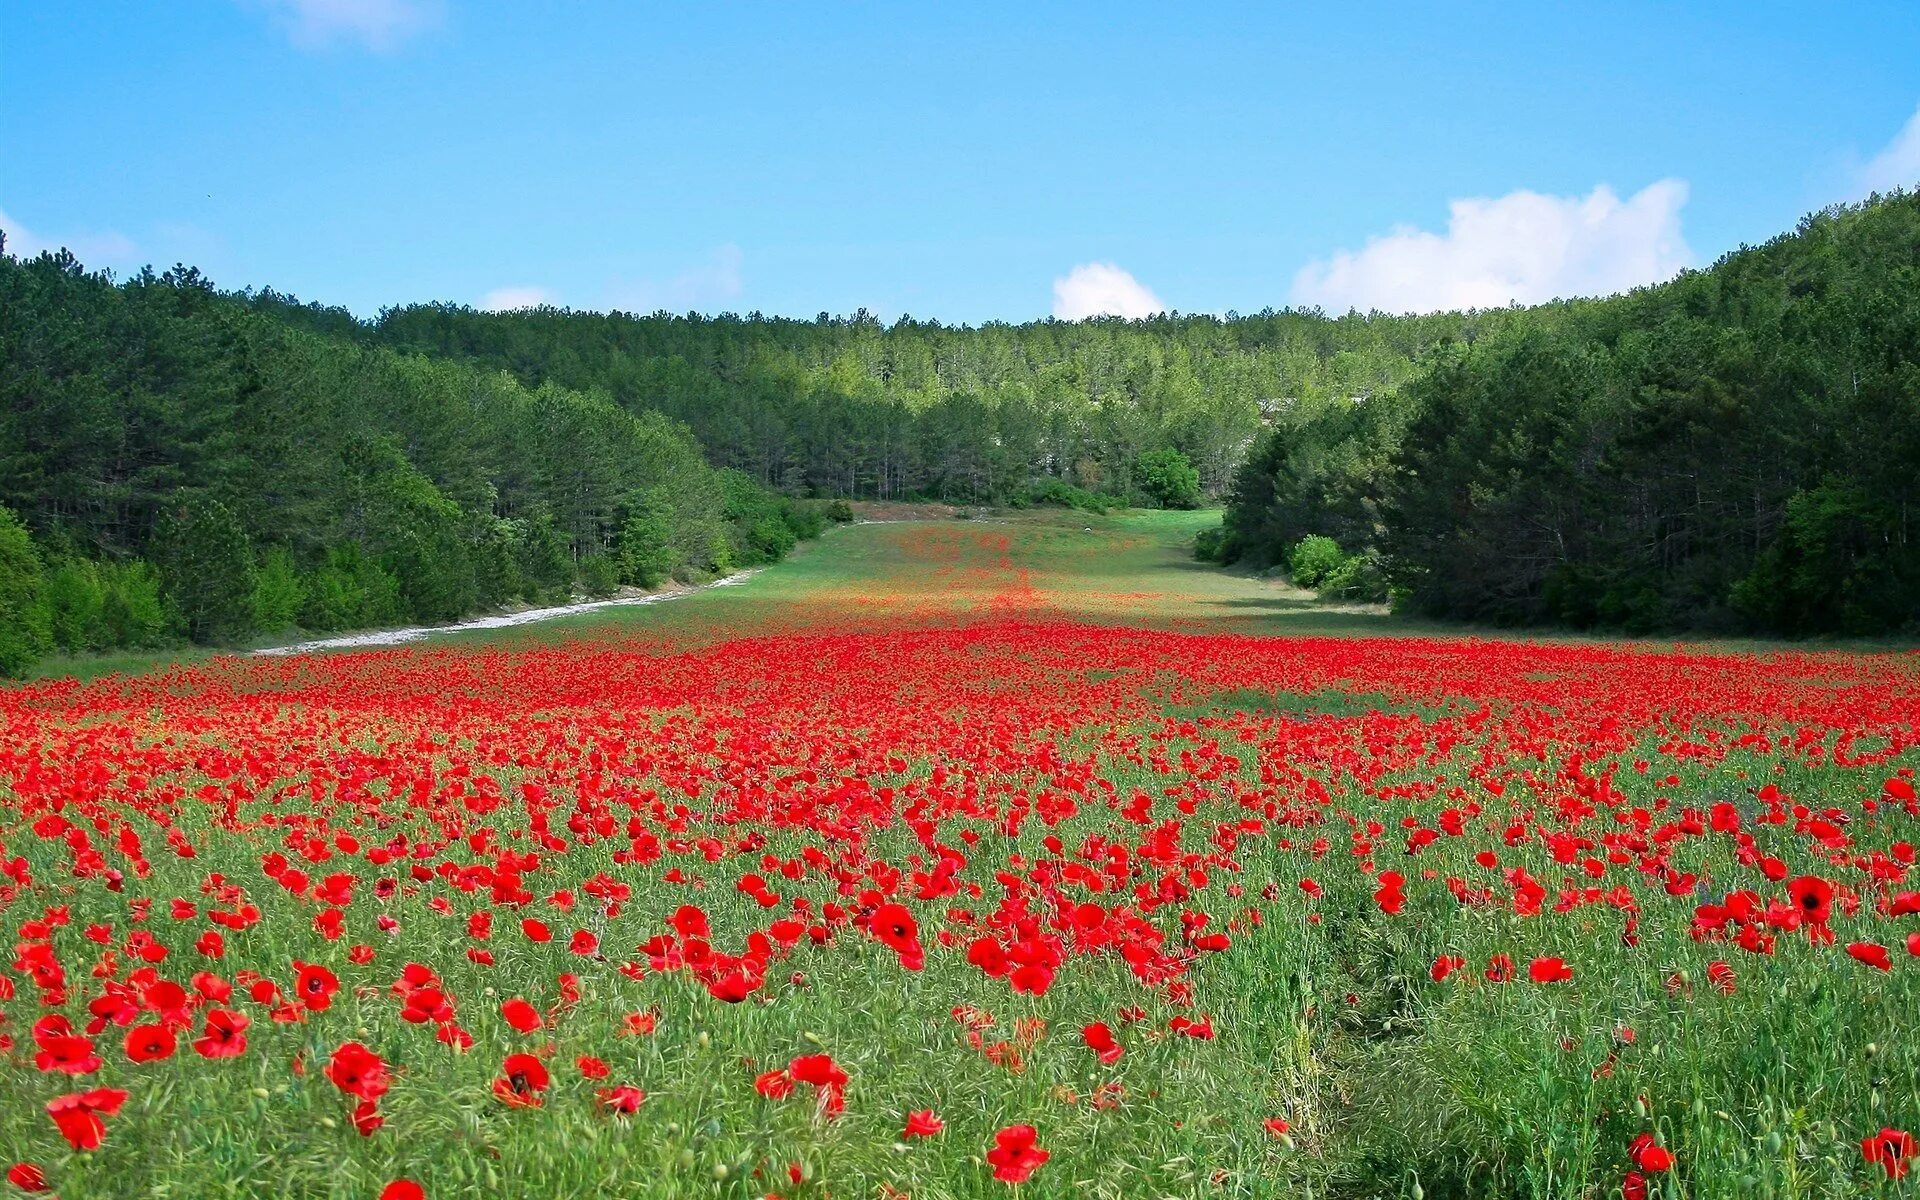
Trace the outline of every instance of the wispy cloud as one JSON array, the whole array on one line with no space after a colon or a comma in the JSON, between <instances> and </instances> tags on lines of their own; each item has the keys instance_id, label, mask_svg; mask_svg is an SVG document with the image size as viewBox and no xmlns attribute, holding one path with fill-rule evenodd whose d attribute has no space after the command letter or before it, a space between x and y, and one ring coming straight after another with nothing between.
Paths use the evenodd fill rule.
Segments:
<instances>
[{"instance_id":1,"label":"wispy cloud","mask_svg":"<svg viewBox=\"0 0 1920 1200\"><path fill-rule=\"evenodd\" d=\"M140 253L138 245L130 238L116 231L70 232L51 235L30 229L0 209L0 231L5 234L7 253L18 259L32 258L44 251L66 247L88 268L123 267L131 265Z\"/></svg>"},{"instance_id":2,"label":"wispy cloud","mask_svg":"<svg viewBox=\"0 0 1920 1200\"><path fill-rule=\"evenodd\" d=\"M1669 178L1650 185L1623 201L1604 184L1585 196L1551 196L1522 189L1497 198L1455 199L1445 234L1403 227L1371 239L1359 251L1343 251L1303 267L1293 279L1293 302L1334 311L1420 312L1537 303L1557 298L1610 294L1670 278L1695 261L1682 236L1680 214L1689 193L1685 182Z\"/></svg>"},{"instance_id":3,"label":"wispy cloud","mask_svg":"<svg viewBox=\"0 0 1920 1200\"><path fill-rule=\"evenodd\" d=\"M527 285L498 287L486 293L481 300L480 306L484 311L503 312L559 304L556 295L546 287Z\"/></svg>"},{"instance_id":4,"label":"wispy cloud","mask_svg":"<svg viewBox=\"0 0 1920 1200\"><path fill-rule=\"evenodd\" d=\"M441 24L445 15L442 0L241 0L246 6L266 11L297 48L316 50L346 44L377 52L389 52L406 41Z\"/></svg>"},{"instance_id":5,"label":"wispy cloud","mask_svg":"<svg viewBox=\"0 0 1920 1200\"><path fill-rule=\"evenodd\" d=\"M1888 145L1859 169L1855 192L1861 198L1876 192L1887 192L1897 188L1912 190L1920 187L1920 108L1914 113Z\"/></svg>"},{"instance_id":6,"label":"wispy cloud","mask_svg":"<svg viewBox=\"0 0 1920 1200\"><path fill-rule=\"evenodd\" d=\"M1068 274L1053 281L1053 315L1059 319L1074 321L1097 316L1117 316L1129 319L1141 318L1165 311L1166 307L1156 295L1128 272L1111 262L1093 262L1074 266Z\"/></svg>"},{"instance_id":7,"label":"wispy cloud","mask_svg":"<svg viewBox=\"0 0 1920 1200\"><path fill-rule=\"evenodd\" d=\"M742 271L744 256L738 245L726 244L714 249L706 260L667 277L616 281L609 289L610 307L633 313L711 311L738 298L743 290Z\"/></svg>"}]
</instances>

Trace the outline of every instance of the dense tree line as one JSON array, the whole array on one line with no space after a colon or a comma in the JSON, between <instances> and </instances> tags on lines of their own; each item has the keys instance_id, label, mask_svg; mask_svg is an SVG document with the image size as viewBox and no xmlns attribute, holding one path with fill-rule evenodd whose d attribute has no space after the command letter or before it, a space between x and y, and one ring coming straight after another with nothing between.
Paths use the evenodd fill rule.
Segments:
<instances>
[{"instance_id":1,"label":"dense tree line","mask_svg":"<svg viewBox=\"0 0 1920 1200\"><path fill-rule=\"evenodd\" d=\"M327 630L453 617L519 598L531 600L709 574L776 558L821 526L821 513L710 464L685 428L657 411L628 411L602 395L548 382L531 387L500 371L414 355L276 316L215 289L192 269L140 274L118 285L59 252L24 262L0 254L0 626L0 672L16 672L41 653L159 644L178 637L217 643L290 629Z\"/></svg>"},{"instance_id":2,"label":"dense tree line","mask_svg":"<svg viewBox=\"0 0 1920 1200\"><path fill-rule=\"evenodd\" d=\"M690 427L713 461L792 495L1006 502L1063 483L1125 502L1159 502L1161 452L1183 453L1203 494L1219 496L1266 416L1282 404L1381 394L1411 376L1417 357L1443 339L1470 340L1504 319L1504 313L1325 317L1313 312L1269 312L1247 317L1180 316L964 327L903 317L888 326L866 313L808 321L759 317L574 312L551 307L499 314L442 304L389 309L372 322L266 291L250 297L257 307L363 342L504 370L530 388L546 384L603 392L627 412L663 414Z\"/></svg>"},{"instance_id":3,"label":"dense tree line","mask_svg":"<svg viewBox=\"0 0 1920 1200\"><path fill-rule=\"evenodd\" d=\"M1809 216L1793 233L1725 257L1711 268L1623 296L1528 309L1478 341L1437 346L1403 387L1360 404L1336 400L1291 405L1257 443L1233 480L1223 530L1204 547L1218 557L1278 562L1309 536L1327 537L1370 565L1372 579L1421 613L1495 623L1555 623L1645 631L1674 628L1870 634L1920 623L1920 195L1901 194Z\"/></svg>"}]
</instances>

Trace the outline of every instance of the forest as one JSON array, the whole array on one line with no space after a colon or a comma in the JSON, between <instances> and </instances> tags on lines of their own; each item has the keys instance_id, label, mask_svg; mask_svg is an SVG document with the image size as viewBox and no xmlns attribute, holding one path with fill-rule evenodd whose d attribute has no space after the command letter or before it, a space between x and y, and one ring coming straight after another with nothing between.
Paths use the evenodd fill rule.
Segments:
<instances>
[{"instance_id":1,"label":"forest","mask_svg":"<svg viewBox=\"0 0 1920 1200\"><path fill-rule=\"evenodd\" d=\"M1501 325L1505 314L1327 318L1310 312L954 327L904 317L888 326L866 313L815 319L530 310L501 314L442 304L387 309L372 321L268 289L223 292L188 265L117 281L61 251L22 261L0 254L0 623L0 672L18 673L42 655L191 642L228 645L267 635L443 620L503 604L700 578L775 559L824 525L830 498L928 499L967 504L1195 507L1219 495L1265 419L1290 404L1383 394L1406 381L1429 349Z\"/></svg>"},{"instance_id":2,"label":"forest","mask_svg":"<svg viewBox=\"0 0 1920 1200\"><path fill-rule=\"evenodd\" d=\"M1809 216L1796 231L1664 284L1605 299L1419 317L1296 311L948 327L936 321L574 312L550 307L495 314L443 303L390 308L370 320L269 289L222 291L187 265L117 281L60 251L22 262L0 251L0 673L18 673L42 655L443 620L504 604L710 577L777 558L824 526L828 499L926 499L968 504L1192 507L1224 499L1225 521L1196 547L1205 559L1286 567L1300 584L1443 618L1499 624L1862 636L1912 627L1920 611L1915 472L1920 463L1920 197L1898 194Z\"/></svg>"},{"instance_id":3,"label":"forest","mask_svg":"<svg viewBox=\"0 0 1920 1200\"><path fill-rule=\"evenodd\" d=\"M23 263L0 254L0 674L21 672L43 655L191 642L229 644L297 629L324 631L453 618L518 599L532 601L707 576L774 560L822 527L826 512L771 492L745 474L711 467L683 426L655 412L627 412L601 395L550 384L529 387L498 371L398 352L321 333L258 311L185 267L115 283L60 251Z\"/></svg>"},{"instance_id":4,"label":"forest","mask_svg":"<svg viewBox=\"0 0 1920 1200\"><path fill-rule=\"evenodd\" d=\"M1748 633L1874 635L1914 628L1920 609L1920 196L1901 193L1810 215L1792 232L1661 285L1610 298L1528 308L1478 339L1437 344L1400 387L1361 399L1323 398L1283 406L1232 477L1222 530L1202 539L1203 557L1292 568L1297 581L1437 617L1489 624Z\"/></svg>"}]
</instances>

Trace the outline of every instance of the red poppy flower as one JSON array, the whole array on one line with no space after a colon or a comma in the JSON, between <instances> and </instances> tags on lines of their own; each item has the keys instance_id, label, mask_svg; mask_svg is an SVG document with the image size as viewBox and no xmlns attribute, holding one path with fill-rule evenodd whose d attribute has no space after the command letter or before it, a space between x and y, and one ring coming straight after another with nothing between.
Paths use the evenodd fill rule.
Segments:
<instances>
[{"instance_id":1,"label":"red poppy flower","mask_svg":"<svg viewBox=\"0 0 1920 1200\"><path fill-rule=\"evenodd\" d=\"M167 1059L175 1053L176 1039L172 1030L161 1023L146 1023L133 1026L127 1032L124 1043L125 1052L130 1061L138 1064Z\"/></svg>"},{"instance_id":2,"label":"red poppy flower","mask_svg":"<svg viewBox=\"0 0 1920 1200\"><path fill-rule=\"evenodd\" d=\"M1542 956L1534 958L1529 966L1529 977L1535 984L1546 984L1570 981L1573 977L1573 972L1559 956Z\"/></svg>"},{"instance_id":3,"label":"red poppy flower","mask_svg":"<svg viewBox=\"0 0 1920 1200\"><path fill-rule=\"evenodd\" d=\"M24 1192L35 1193L49 1191L50 1188L43 1172L37 1165L25 1162L19 1162L10 1167L6 1175L7 1182Z\"/></svg>"},{"instance_id":4,"label":"red poppy flower","mask_svg":"<svg viewBox=\"0 0 1920 1200\"><path fill-rule=\"evenodd\" d=\"M381 1191L378 1200L425 1200L425 1190L416 1182L406 1179L399 1179L390 1183Z\"/></svg>"},{"instance_id":5,"label":"red poppy flower","mask_svg":"<svg viewBox=\"0 0 1920 1200\"><path fill-rule=\"evenodd\" d=\"M1659 1145L1652 1134L1643 1132L1637 1136L1629 1146L1629 1156L1639 1169L1651 1173L1662 1173L1672 1168L1675 1158L1668 1149Z\"/></svg>"},{"instance_id":6,"label":"red poppy flower","mask_svg":"<svg viewBox=\"0 0 1920 1200\"><path fill-rule=\"evenodd\" d=\"M1290 1124L1285 1118L1273 1117L1263 1120L1263 1127L1272 1137L1281 1138L1290 1135Z\"/></svg>"},{"instance_id":7,"label":"red poppy flower","mask_svg":"<svg viewBox=\"0 0 1920 1200\"><path fill-rule=\"evenodd\" d=\"M995 1135L995 1146L986 1153L987 1162L993 1166L995 1178L1007 1183L1020 1183L1026 1181L1034 1171L1050 1158L1050 1152L1037 1146L1037 1131L1032 1125L1014 1125L999 1130Z\"/></svg>"},{"instance_id":8,"label":"red poppy flower","mask_svg":"<svg viewBox=\"0 0 1920 1200\"><path fill-rule=\"evenodd\" d=\"M1909 1170L1908 1160L1916 1154L1916 1139L1912 1133L1887 1127L1877 1134L1861 1139L1862 1152L1867 1163L1882 1167L1888 1179L1903 1178Z\"/></svg>"},{"instance_id":9,"label":"red poppy flower","mask_svg":"<svg viewBox=\"0 0 1920 1200\"><path fill-rule=\"evenodd\" d=\"M625 1085L598 1089L596 1095L603 1107L619 1115L630 1115L636 1112L646 1098L646 1093L637 1087Z\"/></svg>"},{"instance_id":10,"label":"red poppy flower","mask_svg":"<svg viewBox=\"0 0 1920 1200\"><path fill-rule=\"evenodd\" d=\"M493 1082L493 1091L497 1098L513 1107L539 1107L543 1102L540 1094L550 1086L550 1075L544 1063L533 1055L521 1053L507 1056L503 1063L502 1076Z\"/></svg>"},{"instance_id":11,"label":"red poppy flower","mask_svg":"<svg viewBox=\"0 0 1920 1200\"><path fill-rule=\"evenodd\" d=\"M1512 958L1505 954L1497 954L1491 958L1484 972L1484 976L1489 982L1504 983L1513 979L1515 969Z\"/></svg>"},{"instance_id":12,"label":"red poppy flower","mask_svg":"<svg viewBox=\"0 0 1920 1200\"><path fill-rule=\"evenodd\" d=\"M47 1103L46 1110L59 1131L75 1150L88 1151L95 1150L103 1143L105 1132L103 1117L117 1114L129 1096L125 1090L101 1088L60 1096Z\"/></svg>"},{"instance_id":13,"label":"red poppy flower","mask_svg":"<svg viewBox=\"0 0 1920 1200\"><path fill-rule=\"evenodd\" d=\"M903 1138L923 1138L935 1136L944 1129L944 1121L932 1110L915 1110L908 1114L902 1134Z\"/></svg>"},{"instance_id":14,"label":"red poppy flower","mask_svg":"<svg viewBox=\"0 0 1920 1200\"><path fill-rule=\"evenodd\" d=\"M1787 885L1789 898L1802 920L1811 925L1823 925L1830 919L1834 890L1833 884L1817 876L1803 875L1791 879Z\"/></svg>"},{"instance_id":15,"label":"red poppy flower","mask_svg":"<svg viewBox=\"0 0 1920 1200\"><path fill-rule=\"evenodd\" d=\"M543 1023L540 1013L530 1002L521 998L514 998L505 1002L501 1008L502 1016L511 1027L521 1033L529 1033L541 1027Z\"/></svg>"},{"instance_id":16,"label":"red poppy flower","mask_svg":"<svg viewBox=\"0 0 1920 1200\"><path fill-rule=\"evenodd\" d=\"M794 1081L785 1070L776 1070L763 1073L756 1078L754 1087L759 1094L769 1099L783 1099L791 1095L794 1089Z\"/></svg>"},{"instance_id":17,"label":"red poppy flower","mask_svg":"<svg viewBox=\"0 0 1920 1200\"><path fill-rule=\"evenodd\" d=\"M297 961L293 964L296 972L294 994L309 1011L323 1011L330 1007L334 996L338 992L340 985L336 974L324 966Z\"/></svg>"},{"instance_id":18,"label":"red poppy flower","mask_svg":"<svg viewBox=\"0 0 1920 1200\"><path fill-rule=\"evenodd\" d=\"M583 1078L596 1080L606 1078L610 1073L610 1067L605 1061L593 1056L581 1056L576 1059L576 1065Z\"/></svg>"},{"instance_id":19,"label":"red poppy flower","mask_svg":"<svg viewBox=\"0 0 1920 1200\"><path fill-rule=\"evenodd\" d=\"M1859 941L1854 941L1847 946L1847 953L1856 960L1882 971L1891 971L1892 961L1888 948L1878 943Z\"/></svg>"},{"instance_id":20,"label":"red poppy flower","mask_svg":"<svg viewBox=\"0 0 1920 1200\"><path fill-rule=\"evenodd\" d=\"M358 1042L347 1042L338 1047L331 1057L325 1072L329 1080L344 1093L364 1101L374 1101L386 1093L391 1085L387 1065L379 1055Z\"/></svg>"},{"instance_id":21,"label":"red poppy flower","mask_svg":"<svg viewBox=\"0 0 1920 1200\"><path fill-rule=\"evenodd\" d=\"M1446 979L1455 971L1465 966L1466 962L1464 957L1456 955L1443 955L1436 958L1430 969L1430 977L1436 983L1442 982Z\"/></svg>"},{"instance_id":22,"label":"red poppy flower","mask_svg":"<svg viewBox=\"0 0 1920 1200\"><path fill-rule=\"evenodd\" d=\"M247 1015L224 1009L214 1009L207 1014L201 1036L192 1043L195 1051L205 1058L215 1059L236 1057L244 1052L247 1044L245 1031L252 1021Z\"/></svg>"},{"instance_id":23,"label":"red poppy flower","mask_svg":"<svg viewBox=\"0 0 1920 1200\"><path fill-rule=\"evenodd\" d=\"M830 1055L824 1054L797 1056L790 1064L788 1071L794 1080L818 1087L833 1087L844 1086L849 1080L848 1075L834 1061Z\"/></svg>"},{"instance_id":24,"label":"red poppy flower","mask_svg":"<svg viewBox=\"0 0 1920 1200\"><path fill-rule=\"evenodd\" d=\"M1083 1039L1086 1045L1095 1052L1100 1063L1107 1065L1117 1062L1123 1054L1123 1048L1116 1039L1110 1027L1103 1022L1094 1022L1085 1026L1082 1031Z\"/></svg>"},{"instance_id":25,"label":"red poppy flower","mask_svg":"<svg viewBox=\"0 0 1920 1200\"><path fill-rule=\"evenodd\" d=\"M871 934L898 955L904 968L914 971L921 970L924 964L924 950L920 943L917 922L909 910L897 903L882 904L870 915L868 928Z\"/></svg>"}]
</instances>

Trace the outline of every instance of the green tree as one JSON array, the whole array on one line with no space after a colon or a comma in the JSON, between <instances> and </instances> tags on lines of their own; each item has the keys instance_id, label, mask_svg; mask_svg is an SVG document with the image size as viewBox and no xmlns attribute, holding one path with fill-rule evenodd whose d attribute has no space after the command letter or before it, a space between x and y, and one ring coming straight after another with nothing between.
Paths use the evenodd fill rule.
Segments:
<instances>
[{"instance_id":1,"label":"green tree","mask_svg":"<svg viewBox=\"0 0 1920 1200\"><path fill-rule=\"evenodd\" d=\"M1169 509L1189 509L1198 507L1202 499L1199 474L1185 454L1175 449L1167 448L1143 452L1136 459L1134 472L1137 486L1154 506Z\"/></svg>"},{"instance_id":2,"label":"green tree","mask_svg":"<svg viewBox=\"0 0 1920 1200\"><path fill-rule=\"evenodd\" d=\"M253 629L251 601L254 583L254 564L251 543L233 511L209 496L180 493L164 506L158 538L158 554L167 601L178 613L189 638L200 643L231 640L245 636Z\"/></svg>"},{"instance_id":3,"label":"green tree","mask_svg":"<svg viewBox=\"0 0 1920 1200\"><path fill-rule=\"evenodd\" d=\"M0 506L0 676L16 676L24 672L46 652L50 641L38 603L42 579L41 559L27 532L10 510Z\"/></svg>"}]
</instances>

